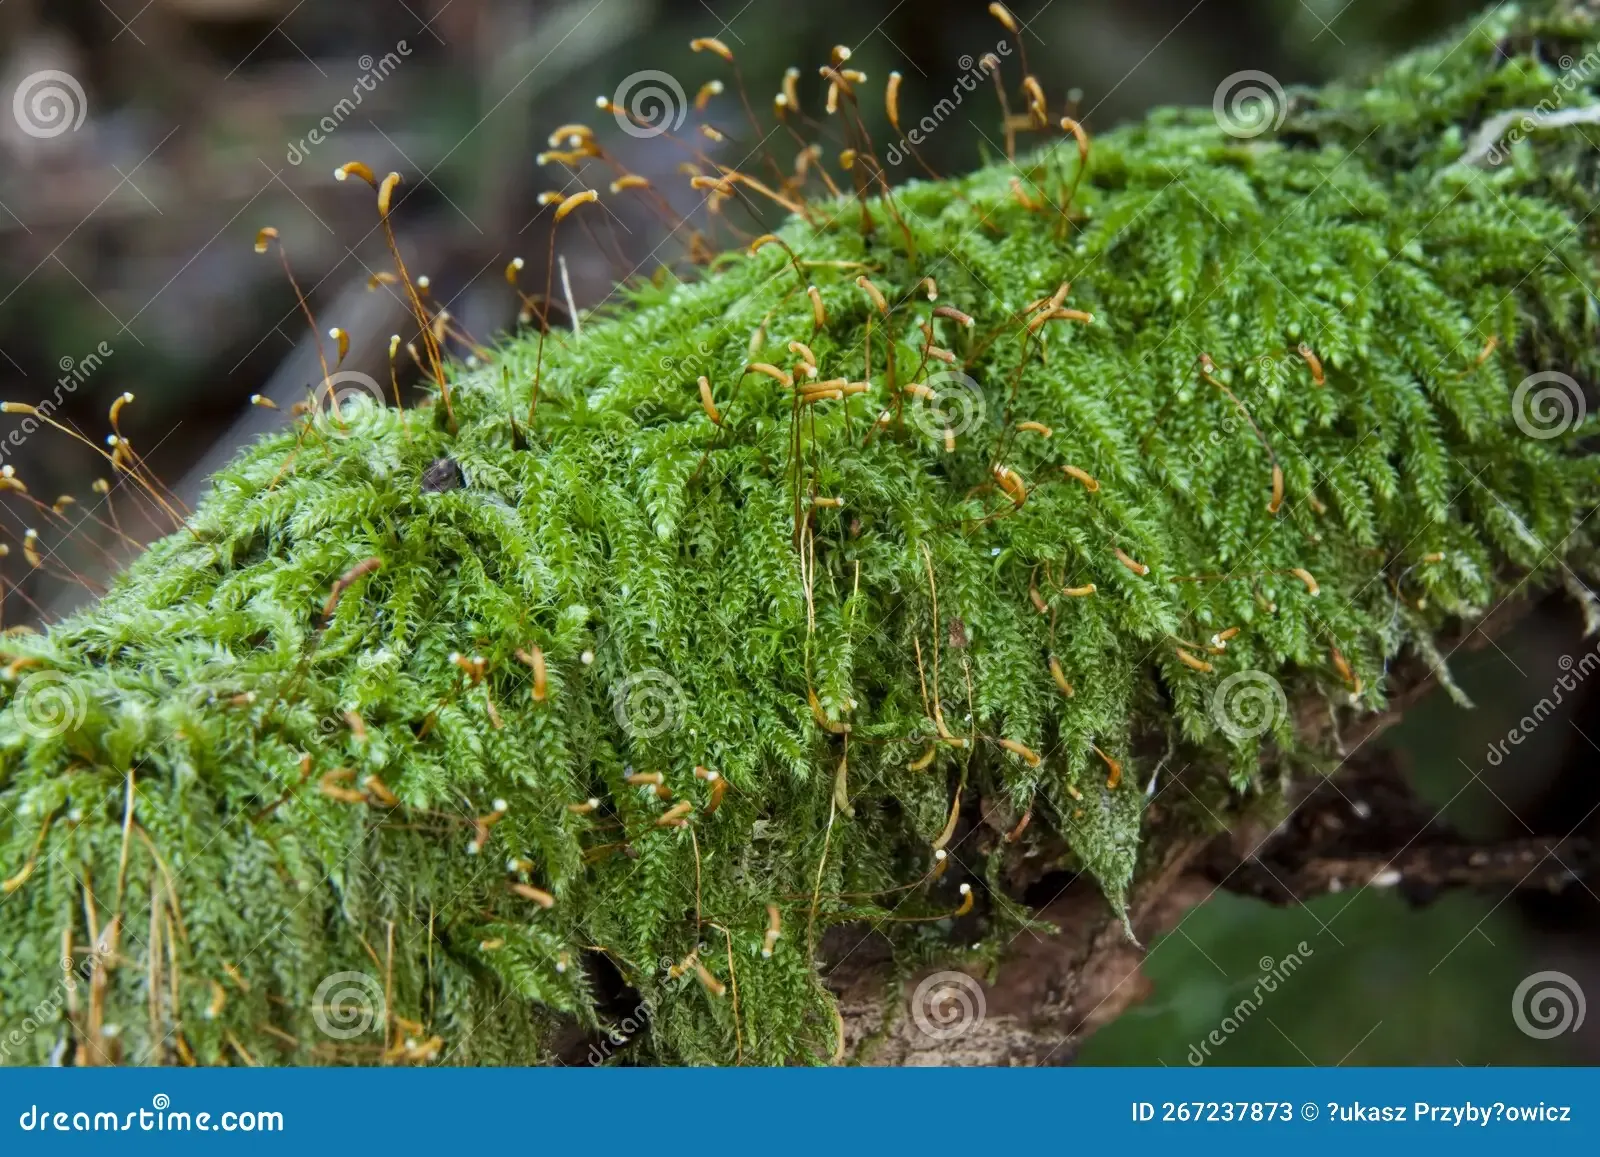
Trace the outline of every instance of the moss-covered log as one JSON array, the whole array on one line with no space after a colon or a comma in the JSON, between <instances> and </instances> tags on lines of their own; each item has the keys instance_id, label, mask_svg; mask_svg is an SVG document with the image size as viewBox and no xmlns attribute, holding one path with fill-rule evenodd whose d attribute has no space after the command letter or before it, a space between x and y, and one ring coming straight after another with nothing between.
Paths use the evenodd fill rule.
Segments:
<instances>
[{"instance_id":1,"label":"moss-covered log","mask_svg":"<svg viewBox=\"0 0 1600 1157\"><path fill-rule=\"evenodd\" d=\"M1506 120L1487 148L1479 128L1553 98L1583 108L1600 33L1581 5L1499 9L1456 39L1349 85L1292 95L1263 121L1233 122L1231 109L1166 112L1092 140L1085 166L1071 136L964 178L910 183L869 201L812 199L772 244L719 257L699 277L638 284L580 333L510 338L427 407L406 411L350 400L257 444L225 471L189 522L137 560L98 604L40 634L10 632L0 739L0 1023L30 1025L5 1060L535 1063L562 1052L667 1062L825 1062L871 1045L844 1025L817 963L831 928L871 928L895 970L996 960L1030 921L1020 880L1085 869L1119 912L1134 880L1246 809L1280 807L1287 783L1335 764L1338 731L1383 710L1396 657L1442 672L1437 640L1511 598L1573 580L1592 566L1597 467L1580 449L1596 338L1593 153L1577 129L1545 114Z\"/></svg>"}]
</instances>

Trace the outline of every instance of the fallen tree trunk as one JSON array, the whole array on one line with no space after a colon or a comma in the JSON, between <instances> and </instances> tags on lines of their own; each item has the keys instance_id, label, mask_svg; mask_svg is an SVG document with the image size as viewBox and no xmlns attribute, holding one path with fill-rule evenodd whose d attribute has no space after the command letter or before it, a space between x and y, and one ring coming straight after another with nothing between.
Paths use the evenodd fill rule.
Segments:
<instances>
[{"instance_id":1,"label":"fallen tree trunk","mask_svg":"<svg viewBox=\"0 0 1600 1157\"><path fill-rule=\"evenodd\" d=\"M1068 117L1039 151L965 177L890 187L864 138L855 151L860 197L809 194L807 169L778 189L738 169L694 180L719 203L748 193L796 211L791 222L693 280L638 283L611 317L512 339L474 368L444 365L448 326L397 265L437 393L431 406L396 412L376 382L331 368L312 410L246 452L97 605L39 635L7 634L8 710L0 714L0 941L0 1019L24 1008L33 1027L4 1058L82 1063L1055 1062L1137 995L1140 946L1222 885L1278 901L1368 879L1432 888L1502 878L1539 849L1367 842L1318 783L1341 764L1402 805L1410 796L1370 745L1467 637L1495 632L1533 595L1565 584L1588 607L1600 473L1583 444L1595 353L1592 160L1567 120L1511 124L1501 153L1463 143L1487 117L1534 106L1551 83L1548 52L1600 53L1586 5L1504 11L1358 85L1175 112L1094 139ZM161 507L169 500L117 433L111 466ZM566 216L597 211L589 189L552 210L552 247ZM343 172L373 184L385 230L394 184L351 164ZM829 81L848 116L861 94L836 60ZM567 125L559 143L598 157L593 130ZM986 1014L957 1034L950 1017L981 996Z\"/></svg>"}]
</instances>

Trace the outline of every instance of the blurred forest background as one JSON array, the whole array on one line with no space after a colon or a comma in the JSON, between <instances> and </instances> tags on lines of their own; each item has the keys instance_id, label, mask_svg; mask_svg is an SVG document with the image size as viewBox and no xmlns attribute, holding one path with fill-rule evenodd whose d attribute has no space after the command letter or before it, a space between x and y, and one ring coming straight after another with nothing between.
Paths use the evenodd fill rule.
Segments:
<instances>
[{"instance_id":1,"label":"blurred forest background","mask_svg":"<svg viewBox=\"0 0 1600 1157\"><path fill-rule=\"evenodd\" d=\"M241 442L285 419L248 401L259 392L287 408L319 380L314 340L276 257L253 252L257 229L276 226L322 330L338 324L352 337L347 365L387 381L387 342L407 319L399 294L368 282L389 264L368 189L332 177L350 159L405 176L394 219L408 265L466 330L485 340L517 323L517 301L502 272L514 256L543 271L549 218L537 194L568 186L568 174L535 163L550 129L567 120L591 123L634 172L669 178L681 153L624 135L593 101L643 69L669 72L690 96L724 67L687 49L691 36L718 36L734 50L758 111L765 111L787 65L803 65L803 94L820 104L814 70L835 43L850 44L875 93L889 69L904 73L901 108L914 121L1003 35L977 0L0 0L0 399L56 403L55 418L100 443L114 397L135 393L120 426L161 477L188 502ZM1361 889L1283 910L1221 892L1153 948L1143 1002L1084 1048L1080 1062L1182 1065L1271 966L1298 952L1304 965L1211 1050L1210 1063L1600 1063L1600 1011L1575 1032L1540 1040L1519 1030L1511 1006L1517 984L1539 970L1558 970L1600 997L1600 897L1585 880L1548 895L1454 892L1428 904L1381 889ZM1096 133L1164 104L1208 104L1222 79L1245 69L1266 72L1286 87L1359 71L1480 11L1480 0L1016 0L1030 56L1056 107L1068 102ZM1555 600L1501 645L1459 658L1458 678L1481 707L1468 714L1435 696L1390 739L1445 822L1485 842L1564 832L1600 836L1600 686L1566 705L1498 767L1485 754L1587 646L1570 611ZM66 435L43 429L0 447L33 496L0 495L6 626L56 617L95 589L131 547L169 528L128 493L95 494L105 463ZM623 205L589 238L562 241L579 307L603 301L620 275L683 267L684 238ZM961 171L996 153L999 114L992 98L971 98L933 136L922 152L939 172ZM28 132L23 88L47 71L70 77L68 125ZM28 566L21 548L30 526L55 553L44 568ZM743 123L733 91L714 98L730 124ZM336 127L318 144L308 134L329 116ZM871 99L876 139L893 139ZM0 417L0 441L19 419ZM359 106L334 113L357 90Z\"/></svg>"}]
</instances>

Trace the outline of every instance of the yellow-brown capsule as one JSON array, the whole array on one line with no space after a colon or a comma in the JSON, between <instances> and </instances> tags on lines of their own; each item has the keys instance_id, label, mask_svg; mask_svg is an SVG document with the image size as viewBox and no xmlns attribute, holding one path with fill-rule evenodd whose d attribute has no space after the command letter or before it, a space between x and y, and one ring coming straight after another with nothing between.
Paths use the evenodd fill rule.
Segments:
<instances>
[{"instance_id":1,"label":"yellow-brown capsule","mask_svg":"<svg viewBox=\"0 0 1600 1157\"><path fill-rule=\"evenodd\" d=\"M889 121L896 132L900 132L899 119L899 109L898 100L902 77L898 71L891 71L886 85L885 94L886 109Z\"/></svg>"},{"instance_id":2,"label":"yellow-brown capsule","mask_svg":"<svg viewBox=\"0 0 1600 1157\"><path fill-rule=\"evenodd\" d=\"M1086 325L1093 324L1094 314L1079 310L1063 308L1053 308L1034 317L1028 324L1027 328L1029 332L1036 333L1048 322L1058 320L1076 321Z\"/></svg>"},{"instance_id":3,"label":"yellow-brown capsule","mask_svg":"<svg viewBox=\"0 0 1600 1157\"><path fill-rule=\"evenodd\" d=\"M840 812L849 817L854 817L855 811L850 802L848 786L848 756L846 753L841 759L836 769L833 785L832 800L833 806Z\"/></svg>"},{"instance_id":4,"label":"yellow-brown capsule","mask_svg":"<svg viewBox=\"0 0 1600 1157\"><path fill-rule=\"evenodd\" d=\"M566 805L567 811L573 814L590 814L601 806L599 798L591 797L583 802Z\"/></svg>"},{"instance_id":5,"label":"yellow-brown capsule","mask_svg":"<svg viewBox=\"0 0 1600 1157\"><path fill-rule=\"evenodd\" d=\"M945 305L935 307L932 312L934 316L952 320L965 327L973 329L976 320L964 312L952 306Z\"/></svg>"},{"instance_id":6,"label":"yellow-brown capsule","mask_svg":"<svg viewBox=\"0 0 1600 1157\"><path fill-rule=\"evenodd\" d=\"M1108 772L1106 783L1107 788L1113 790L1118 786L1122 773L1122 768L1120 762L1114 759L1102 751L1097 746L1090 744L1093 751L1107 764Z\"/></svg>"},{"instance_id":7,"label":"yellow-brown capsule","mask_svg":"<svg viewBox=\"0 0 1600 1157\"><path fill-rule=\"evenodd\" d=\"M687 821L685 817L692 811L693 805L690 801L684 800L674 805L655 821L657 826L664 826L681 827L686 825Z\"/></svg>"},{"instance_id":8,"label":"yellow-brown capsule","mask_svg":"<svg viewBox=\"0 0 1600 1157\"><path fill-rule=\"evenodd\" d=\"M1023 506L1028 499L1028 491L1025 483L1015 472L1005 465L996 464L991 472L997 483L1017 508Z\"/></svg>"},{"instance_id":9,"label":"yellow-brown capsule","mask_svg":"<svg viewBox=\"0 0 1600 1157\"><path fill-rule=\"evenodd\" d=\"M563 147L576 148L593 141L594 133L588 126L577 123L568 123L559 126L548 135L547 143L551 149Z\"/></svg>"},{"instance_id":10,"label":"yellow-brown capsule","mask_svg":"<svg viewBox=\"0 0 1600 1157\"><path fill-rule=\"evenodd\" d=\"M664 785L664 775L659 772L650 772L648 773L633 773L625 776L625 782L630 785L637 786L654 786L659 787Z\"/></svg>"},{"instance_id":11,"label":"yellow-brown capsule","mask_svg":"<svg viewBox=\"0 0 1600 1157\"><path fill-rule=\"evenodd\" d=\"M888 304L882 293L868 277L861 275L856 280L856 284L867 292L877 309L884 315L888 315Z\"/></svg>"},{"instance_id":12,"label":"yellow-brown capsule","mask_svg":"<svg viewBox=\"0 0 1600 1157\"><path fill-rule=\"evenodd\" d=\"M750 363L747 367L747 371L761 374L769 377L786 387L792 387L794 383L791 375L779 368L768 363Z\"/></svg>"},{"instance_id":13,"label":"yellow-brown capsule","mask_svg":"<svg viewBox=\"0 0 1600 1157\"><path fill-rule=\"evenodd\" d=\"M775 945L781 934L781 915L777 906L769 903L766 907L768 916L768 926L763 939L762 958L771 958Z\"/></svg>"},{"instance_id":14,"label":"yellow-brown capsule","mask_svg":"<svg viewBox=\"0 0 1600 1157\"><path fill-rule=\"evenodd\" d=\"M1003 738L997 741L1001 747L1022 759L1030 767L1037 767L1041 761L1041 757L1031 749L1019 742L1009 739Z\"/></svg>"},{"instance_id":15,"label":"yellow-brown capsule","mask_svg":"<svg viewBox=\"0 0 1600 1157\"><path fill-rule=\"evenodd\" d=\"M370 795L374 796L384 805L390 807L399 807L400 801L388 787L382 779L376 775L369 775L362 780L362 785Z\"/></svg>"},{"instance_id":16,"label":"yellow-brown capsule","mask_svg":"<svg viewBox=\"0 0 1600 1157\"><path fill-rule=\"evenodd\" d=\"M726 990L726 986L712 974L697 958L693 965L698 979L704 988L712 995L719 998L724 997Z\"/></svg>"},{"instance_id":17,"label":"yellow-brown capsule","mask_svg":"<svg viewBox=\"0 0 1600 1157\"><path fill-rule=\"evenodd\" d=\"M512 882L507 885L511 891L522 898L530 900L546 910L553 908L556 902L555 897L550 893L526 883L518 882Z\"/></svg>"},{"instance_id":18,"label":"yellow-brown capsule","mask_svg":"<svg viewBox=\"0 0 1600 1157\"><path fill-rule=\"evenodd\" d=\"M1053 436L1052 428L1036 421L1020 421L1016 425L1017 430L1035 433L1047 439Z\"/></svg>"},{"instance_id":19,"label":"yellow-brown capsule","mask_svg":"<svg viewBox=\"0 0 1600 1157\"><path fill-rule=\"evenodd\" d=\"M544 655L541 648L533 646L528 650L519 649L514 653L519 660L531 669L533 676L533 682L531 694L534 702L544 702L547 696L547 670Z\"/></svg>"},{"instance_id":20,"label":"yellow-brown capsule","mask_svg":"<svg viewBox=\"0 0 1600 1157\"><path fill-rule=\"evenodd\" d=\"M1031 75L1025 75L1022 83L1028 99L1030 117L1036 126L1042 128L1048 125L1047 102L1042 88L1036 78Z\"/></svg>"},{"instance_id":21,"label":"yellow-brown capsule","mask_svg":"<svg viewBox=\"0 0 1600 1157\"><path fill-rule=\"evenodd\" d=\"M721 80L711 79L701 86L694 99L695 110L703 112L708 105L710 100L713 96L719 95L725 90Z\"/></svg>"},{"instance_id":22,"label":"yellow-brown capsule","mask_svg":"<svg viewBox=\"0 0 1600 1157\"><path fill-rule=\"evenodd\" d=\"M1269 514L1276 514L1281 507L1284 496L1284 475L1280 465L1274 463L1272 467L1272 493L1268 508Z\"/></svg>"},{"instance_id":23,"label":"yellow-brown capsule","mask_svg":"<svg viewBox=\"0 0 1600 1157\"><path fill-rule=\"evenodd\" d=\"M259 254L267 252L271 241L279 238L279 232L275 227L267 226L258 231L254 244L255 252Z\"/></svg>"},{"instance_id":24,"label":"yellow-brown capsule","mask_svg":"<svg viewBox=\"0 0 1600 1157\"><path fill-rule=\"evenodd\" d=\"M1290 568L1287 572L1301 581L1305 586L1309 594L1314 597L1320 595L1320 587L1313 575L1303 567Z\"/></svg>"},{"instance_id":25,"label":"yellow-brown capsule","mask_svg":"<svg viewBox=\"0 0 1600 1157\"><path fill-rule=\"evenodd\" d=\"M1014 17L1004 5L997 2L988 4L988 12L1001 23L1006 30L1014 35L1018 34L1018 28Z\"/></svg>"},{"instance_id":26,"label":"yellow-brown capsule","mask_svg":"<svg viewBox=\"0 0 1600 1157\"><path fill-rule=\"evenodd\" d=\"M1093 595L1097 592L1097 586L1093 582L1079 586L1066 587L1062 588L1062 593L1069 597L1085 597Z\"/></svg>"},{"instance_id":27,"label":"yellow-brown capsule","mask_svg":"<svg viewBox=\"0 0 1600 1157\"><path fill-rule=\"evenodd\" d=\"M1049 658L1049 667L1052 678L1058 688L1065 697L1070 698L1075 697L1075 690L1073 686L1067 679L1061 664L1056 656L1052 655Z\"/></svg>"},{"instance_id":28,"label":"yellow-brown capsule","mask_svg":"<svg viewBox=\"0 0 1600 1157\"><path fill-rule=\"evenodd\" d=\"M695 52L710 51L730 63L734 61L734 56L730 48L722 41L714 37L699 37L690 41L690 49Z\"/></svg>"},{"instance_id":29,"label":"yellow-brown capsule","mask_svg":"<svg viewBox=\"0 0 1600 1157\"><path fill-rule=\"evenodd\" d=\"M390 210L393 191L402 181L401 175L397 172L390 172L378 187L378 209L381 217L387 218Z\"/></svg>"},{"instance_id":30,"label":"yellow-brown capsule","mask_svg":"<svg viewBox=\"0 0 1600 1157\"><path fill-rule=\"evenodd\" d=\"M1073 465L1066 465L1061 468L1063 473L1077 481L1089 492L1097 492L1100 488L1100 484L1097 479L1081 469Z\"/></svg>"},{"instance_id":31,"label":"yellow-brown capsule","mask_svg":"<svg viewBox=\"0 0 1600 1157\"><path fill-rule=\"evenodd\" d=\"M929 744L924 753L916 759L906 765L906 769L912 771L922 771L931 765L935 757L937 748L935 744Z\"/></svg>"},{"instance_id":32,"label":"yellow-brown capsule","mask_svg":"<svg viewBox=\"0 0 1600 1157\"><path fill-rule=\"evenodd\" d=\"M592 189L587 189L566 197L558 205L554 214L554 221L558 222L581 205L593 202L598 199L598 193Z\"/></svg>"},{"instance_id":33,"label":"yellow-brown capsule","mask_svg":"<svg viewBox=\"0 0 1600 1157\"><path fill-rule=\"evenodd\" d=\"M379 183L370 167L359 161L353 161L340 166L334 172L335 180L344 181L354 175L376 189Z\"/></svg>"},{"instance_id":34,"label":"yellow-brown capsule","mask_svg":"<svg viewBox=\"0 0 1600 1157\"><path fill-rule=\"evenodd\" d=\"M960 893L963 898L958 908L951 913L951 917L958 917L966 915L972 910L974 903L974 894L969 883L963 882L960 886Z\"/></svg>"},{"instance_id":35,"label":"yellow-brown capsule","mask_svg":"<svg viewBox=\"0 0 1600 1157\"><path fill-rule=\"evenodd\" d=\"M820 291L814 284L807 287L807 294L811 302L815 329L819 331L827 326L827 318Z\"/></svg>"},{"instance_id":36,"label":"yellow-brown capsule","mask_svg":"<svg viewBox=\"0 0 1600 1157\"><path fill-rule=\"evenodd\" d=\"M815 720L819 726L833 734L847 734L851 729L849 723L837 722L828 719L814 690L808 687L807 696L809 706Z\"/></svg>"},{"instance_id":37,"label":"yellow-brown capsule","mask_svg":"<svg viewBox=\"0 0 1600 1157\"><path fill-rule=\"evenodd\" d=\"M1119 547L1114 547L1114 553L1118 561L1131 572L1142 577L1149 574L1150 568L1146 565L1136 560L1130 556Z\"/></svg>"},{"instance_id":38,"label":"yellow-brown capsule","mask_svg":"<svg viewBox=\"0 0 1600 1157\"><path fill-rule=\"evenodd\" d=\"M1177 656L1182 663L1194 670L1208 674L1214 671L1212 664L1194 655L1183 647L1179 646L1175 648Z\"/></svg>"},{"instance_id":39,"label":"yellow-brown capsule","mask_svg":"<svg viewBox=\"0 0 1600 1157\"><path fill-rule=\"evenodd\" d=\"M1299 354L1311 370L1314 385L1321 388L1325 382L1324 369L1320 359L1308 344L1302 343L1296 348Z\"/></svg>"},{"instance_id":40,"label":"yellow-brown capsule","mask_svg":"<svg viewBox=\"0 0 1600 1157\"><path fill-rule=\"evenodd\" d=\"M703 410L714 424L718 425L722 424L722 418L713 401L711 385L707 377L702 375L698 379L699 394Z\"/></svg>"},{"instance_id":41,"label":"yellow-brown capsule","mask_svg":"<svg viewBox=\"0 0 1600 1157\"><path fill-rule=\"evenodd\" d=\"M329 771L320 777L318 785L320 793L339 802L354 804L362 804L367 802L367 798L362 792L340 785L353 779L355 775L354 769L342 768Z\"/></svg>"},{"instance_id":42,"label":"yellow-brown capsule","mask_svg":"<svg viewBox=\"0 0 1600 1157\"><path fill-rule=\"evenodd\" d=\"M624 174L611 182L609 186L610 191L614 194L631 189L647 189L651 187L650 181L645 177L634 174Z\"/></svg>"}]
</instances>

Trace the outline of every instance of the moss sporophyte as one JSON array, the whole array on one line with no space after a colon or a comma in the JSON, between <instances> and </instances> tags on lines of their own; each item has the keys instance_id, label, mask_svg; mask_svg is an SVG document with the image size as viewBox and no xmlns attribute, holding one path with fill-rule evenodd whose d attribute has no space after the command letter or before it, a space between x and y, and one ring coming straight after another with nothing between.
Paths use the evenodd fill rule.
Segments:
<instances>
[{"instance_id":1,"label":"moss sporophyte","mask_svg":"<svg viewBox=\"0 0 1600 1157\"><path fill-rule=\"evenodd\" d=\"M507 273L533 323L492 348L467 347L392 245L396 177L340 170L376 189L395 270L375 280L411 303L432 403L406 410L336 388L340 339L314 399L216 479L92 606L41 632L3 637L7 705L0 714L0 1024L33 1026L3 1056L17 1062L540 1062L575 1033L600 1042L630 1008L648 1010L604 1059L824 1064L843 1055L818 943L845 923L876 929L906 961L991 960L1031 917L1004 865L1037 856L1100 881L1111 915L1171 834L1277 799L1286 774L1336 763L1331 741L1310 742L1301 707L1347 722L1384 708L1386 665L1511 598L1589 571L1596 467L1580 383L1593 380L1595 168L1591 148L1565 121L1517 134L1498 165L1466 154L1492 116L1536 108L1559 78L1550 45L1579 60L1600 41L1586 8L1500 6L1453 39L1370 77L1284 98L1247 132L1215 110L1167 110L1093 137L1051 107L1022 53L993 61L1015 156L966 175L889 183L863 126L862 104L883 98L837 49L810 84L785 77L775 116L812 146L735 168L716 161L719 82L676 132L706 201L687 265L619 288L581 327L546 323L564 295L551 268ZM546 203L553 243L613 198L661 199L580 124L552 136L549 163L585 177ZM172 504L119 426L105 452L121 484ZM792 214L772 235L740 239L725 209L736 200ZM694 68L733 74L702 39Z\"/></svg>"}]
</instances>

